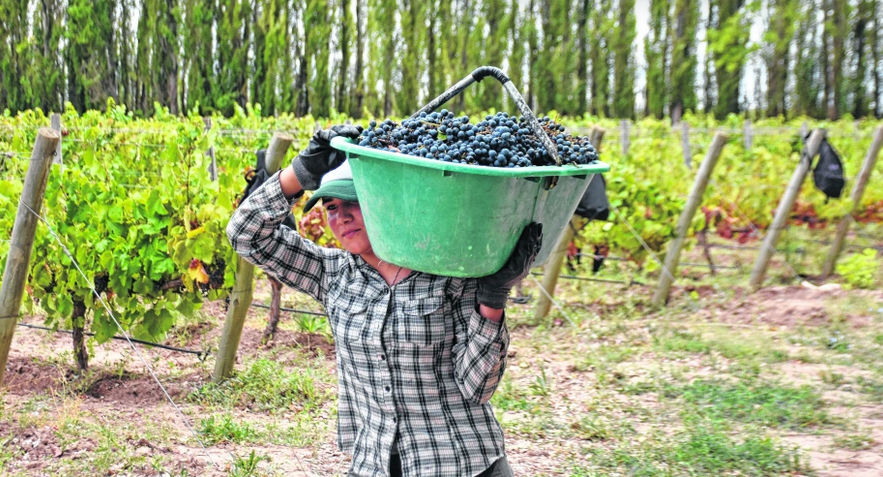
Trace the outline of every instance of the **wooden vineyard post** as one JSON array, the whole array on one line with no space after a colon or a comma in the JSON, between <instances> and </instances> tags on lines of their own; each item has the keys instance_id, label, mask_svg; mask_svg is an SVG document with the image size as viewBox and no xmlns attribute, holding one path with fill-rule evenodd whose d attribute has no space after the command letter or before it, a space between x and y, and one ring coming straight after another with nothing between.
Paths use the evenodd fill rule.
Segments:
<instances>
[{"instance_id":1,"label":"wooden vineyard post","mask_svg":"<svg viewBox=\"0 0 883 477\"><path fill-rule=\"evenodd\" d=\"M801 187L810 168L813 157L817 154L822 140L826 133L824 129L814 129L803 149L798 165L793 174L785 193L777 206L774 218L764 239L750 276L749 284L752 290L757 290L761 286L770 260L782 231L786 224L788 216L799 193Z\"/></svg>"},{"instance_id":2,"label":"wooden vineyard post","mask_svg":"<svg viewBox=\"0 0 883 477\"><path fill-rule=\"evenodd\" d=\"M254 266L240 257L236 257L238 261L234 285L230 295L228 309L216 359L212 380L217 383L227 378L232 372L247 312L252 302L254 279ZM293 139L289 134L276 133L272 139L267 152L265 162L268 173L272 174L279 170L280 166Z\"/></svg>"},{"instance_id":3,"label":"wooden vineyard post","mask_svg":"<svg viewBox=\"0 0 883 477\"><path fill-rule=\"evenodd\" d=\"M63 168L62 147L62 141L61 139L62 135L61 114L55 113L50 116L50 127L54 130L59 134L59 140L56 147L55 155L53 159L53 164L57 164Z\"/></svg>"},{"instance_id":4,"label":"wooden vineyard post","mask_svg":"<svg viewBox=\"0 0 883 477\"><path fill-rule=\"evenodd\" d=\"M689 125L685 122L681 122L682 144L682 148L684 163L688 169L692 169L692 155L690 146L689 135Z\"/></svg>"},{"instance_id":5,"label":"wooden vineyard post","mask_svg":"<svg viewBox=\"0 0 883 477\"><path fill-rule=\"evenodd\" d=\"M680 255L688 230L696 211L700 205L712 172L728 139L726 134L717 131L705 158L701 164L694 181L693 186L684 209L677 224L675 238L670 243L660 275L659 281L652 300L653 306L662 306L667 302L679 261Z\"/></svg>"},{"instance_id":6,"label":"wooden vineyard post","mask_svg":"<svg viewBox=\"0 0 883 477\"><path fill-rule=\"evenodd\" d=\"M20 311L21 304L29 272L29 265L38 218L30 210L37 211L41 210L51 164L61 135L51 128L41 128L38 132L23 187L11 236L9 250L0 288L0 384L2 384L10 347Z\"/></svg>"},{"instance_id":7,"label":"wooden vineyard post","mask_svg":"<svg viewBox=\"0 0 883 477\"><path fill-rule=\"evenodd\" d=\"M543 279L541 285L545 292L540 292L535 310L535 318L539 319L544 317L548 314L557 283L567 250L570 241L574 238L577 225L577 216L571 218L569 224L562 233L557 243L555 248L544 266ZM590 141L600 153L601 147L601 143L605 133L604 129L596 126L591 129L590 136Z\"/></svg>"},{"instance_id":8,"label":"wooden vineyard post","mask_svg":"<svg viewBox=\"0 0 883 477\"><path fill-rule=\"evenodd\" d=\"M753 135L752 124L750 119L745 119L743 126L743 142L745 151L748 152L752 149L753 139Z\"/></svg>"},{"instance_id":9,"label":"wooden vineyard post","mask_svg":"<svg viewBox=\"0 0 883 477\"><path fill-rule=\"evenodd\" d=\"M210 163L208 167L211 182L217 182L218 178L217 168L217 164L213 146L210 146L206 154L210 159ZM204 117L203 120L205 125L204 129L204 133L208 134L212 127L212 121L211 117Z\"/></svg>"},{"instance_id":10,"label":"wooden vineyard post","mask_svg":"<svg viewBox=\"0 0 883 477\"><path fill-rule=\"evenodd\" d=\"M620 137L622 154L624 157L627 156L630 148L630 120L620 120L620 129L621 135Z\"/></svg>"},{"instance_id":11,"label":"wooden vineyard post","mask_svg":"<svg viewBox=\"0 0 883 477\"><path fill-rule=\"evenodd\" d=\"M852 213L856 211L859 205L872 171L874 169L879 152L883 143L883 125L876 129L871 145L863 163L862 167L852 188L850 197L852 204L852 211L846 216L842 218L838 224L833 242L823 266L822 277L827 278L833 273L838 255L842 250L844 241L852 219Z\"/></svg>"}]
</instances>

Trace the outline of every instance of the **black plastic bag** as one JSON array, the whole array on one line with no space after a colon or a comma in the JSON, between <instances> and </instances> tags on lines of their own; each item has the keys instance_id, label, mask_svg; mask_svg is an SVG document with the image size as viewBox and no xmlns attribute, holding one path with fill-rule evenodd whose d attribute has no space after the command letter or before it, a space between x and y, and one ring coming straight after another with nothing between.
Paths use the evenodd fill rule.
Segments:
<instances>
[{"instance_id":1,"label":"black plastic bag","mask_svg":"<svg viewBox=\"0 0 883 477\"><path fill-rule=\"evenodd\" d=\"M610 205L606 191L606 182L602 174L595 174L579 203L576 209L575 214L590 220L605 220L609 217L610 209Z\"/></svg>"},{"instance_id":2,"label":"black plastic bag","mask_svg":"<svg viewBox=\"0 0 883 477\"><path fill-rule=\"evenodd\" d=\"M819 150L819 158L813 170L813 179L815 186L829 198L840 198L845 184L843 164L839 155L833 147L828 142L825 137L821 143Z\"/></svg>"}]
</instances>

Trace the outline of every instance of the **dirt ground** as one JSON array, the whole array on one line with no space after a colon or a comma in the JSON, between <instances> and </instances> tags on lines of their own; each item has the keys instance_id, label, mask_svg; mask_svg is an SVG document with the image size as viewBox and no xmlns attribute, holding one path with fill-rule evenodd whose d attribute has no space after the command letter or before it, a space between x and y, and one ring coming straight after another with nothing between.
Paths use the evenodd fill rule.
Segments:
<instances>
[{"instance_id":1,"label":"dirt ground","mask_svg":"<svg viewBox=\"0 0 883 477\"><path fill-rule=\"evenodd\" d=\"M15 463L6 466L23 475L51 475L59 459L86 458L107 442L98 434L66 443L62 422L71 416L131 426L147 420L164 422L170 433L185 437L158 442L131 432L124 433L126 442L116 444L131 450L137 456L162 456L177 475L229 475L233 455L247 455L251 451L270 458L278 475L336 475L346 470L347 458L336 449L332 424L318 446L306 447L222 443L203 448L187 437L200 409L184 398L209 380L213 358L201 362L196 356L141 346L134 352L126 342L114 341L94 348L90 362L92 373L88 381L79 380L71 366L70 335L20 328L16 331L6 371L0 427L0 444L14 450ZM883 291L847 291L838 287L773 286L752 294L738 290L725 305L698 309L695 317L728 325L788 328L818 325L825 322L831 300L858 293L863 300L883 306ZM784 438L801 448L817 476L883 476L883 401L850 408L831 408L833 414L840 412L869 432L870 443L862 449L848 450L833 448L830 437L797 432ZM507 451L515 475L556 475L565 443L515 434L507 437ZM527 368L542 360L563 377L557 383L555 392L580 393L593 373L568 373L563 363L555 363L554 350L539 354L516 347L531 331L530 326L512 329L514 347L509 360L513 369ZM323 335L281 330L270 347L283 354L292 350L321 358L330 373L334 371L334 347ZM223 302L206 304L205 312L211 319L189 331L186 348L205 349L217 340L224 318ZM246 327L240 346L240 361L268 352L259 345L261 329ZM796 381L820 372L813 364L789 363L787 374ZM848 315L848 326L867 327L871 319L883 320L883 312ZM165 475L162 471L111 468L108 475ZM673 299L681 299L693 290L703 298L714 290L675 289ZM252 308L249 318L259 322L267 310ZM149 363L165 390L151 376L145 363ZM40 324L40 317L24 317L23 322ZM184 414L179 414L166 397L165 392ZM33 420L26 419L28 406L33 407Z\"/></svg>"}]
</instances>

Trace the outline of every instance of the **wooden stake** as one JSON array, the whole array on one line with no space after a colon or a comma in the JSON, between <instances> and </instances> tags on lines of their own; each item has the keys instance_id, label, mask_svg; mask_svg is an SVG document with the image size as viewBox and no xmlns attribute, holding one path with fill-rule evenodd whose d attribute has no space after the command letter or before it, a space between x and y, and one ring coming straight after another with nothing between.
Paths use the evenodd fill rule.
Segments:
<instances>
[{"instance_id":1,"label":"wooden stake","mask_svg":"<svg viewBox=\"0 0 883 477\"><path fill-rule=\"evenodd\" d=\"M685 166L689 169L693 168L692 167L692 156L690 147L689 136L689 127L686 122L682 122L681 126L682 134L682 147Z\"/></svg>"},{"instance_id":2,"label":"wooden stake","mask_svg":"<svg viewBox=\"0 0 883 477\"><path fill-rule=\"evenodd\" d=\"M577 226L577 218L575 215L563 232L554 250L544 266L544 271L543 280L541 285L546 292L540 294L535 311L535 318L542 318L547 315L551 304L551 298L554 294L563 261L569 244L574 237ZM605 132L603 128L594 125L590 133L590 141L599 153Z\"/></svg>"},{"instance_id":3,"label":"wooden stake","mask_svg":"<svg viewBox=\"0 0 883 477\"><path fill-rule=\"evenodd\" d=\"M10 347L20 311L21 304L29 272L29 265L38 218L30 211L37 211L41 209L49 174L50 166L61 135L50 128L41 128L38 132L19 203L10 241L10 245L0 290L0 384L2 384Z\"/></svg>"},{"instance_id":4,"label":"wooden stake","mask_svg":"<svg viewBox=\"0 0 883 477\"><path fill-rule=\"evenodd\" d=\"M55 156L53 159L53 164L57 164L63 168L62 151L62 135L61 116L57 113L53 113L50 117L50 127L54 130L59 134L59 140L56 147Z\"/></svg>"},{"instance_id":5,"label":"wooden stake","mask_svg":"<svg viewBox=\"0 0 883 477\"><path fill-rule=\"evenodd\" d=\"M676 236L670 243L660 275L659 282L651 302L656 306L662 306L667 302L670 290L677 268L682 247L686 238L688 230L696 211L700 204L714 167L728 138L726 134L717 132L696 176L693 186L684 209L676 227Z\"/></svg>"},{"instance_id":6,"label":"wooden stake","mask_svg":"<svg viewBox=\"0 0 883 477\"><path fill-rule=\"evenodd\" d=\"M211 181L215 183L218 179L217 166L216 159L213 146L210 146L206 153L210 159L210 163L208 169ZM212 126L212 121L211 117L204 117L203 120L205 125L204 132L207 133L211 130Z\"/></svg>"},{"instance_id":7,"label":"wooden stake","mask_svg":"<svg viewBox=\"0 0 883 477\"><path fill-rule=\"evenodd\" d=\"M590 136L590 141L595 148L600 154L603 139L606 131L602 127L594 126L591 131Z\"/></svg>"},{"instance_id":8,"label":"wooden stake","mask_svg":"<svg viewBox=\"0 0 883 477\"><path fill-rule=\"evenodd\" d=\"M753 139L753 133L752 124L750 119L745 119L743 127L743 142L745 151L748 152L752 149Z\"/></svg>"},{"instance_id":9,"label":"wooden stake","mask_svg":"<svg viewBox=\"0 0 883 477\"><path fill-rule=\"evenodd\" d=\"M577 219L575 215L562 233L553 252L551 254L544 267L543 279L541 285L546 293L540 292L535 310L535 318L539 319L544 317L548 314L551 304L551 297L554 297L554 293L569 243L574 238Z\"/></svg>"},{"instance_id":10,"label":"wooden stake","mask_svg":"<svg viewBox=\"0 0 883 477\"><path fill-rule=\"evenodd\" d=\"M821 142L826 133L824 129L814 129L803 150L799 163L793 174L790 182L776 210L773 221L770 226L767 234L761 247L751 274L749 284L752 290L757 290L762 284L770 259L774 253L777 242L786 224L788 217L811 165L812 159L818 152Z\"/></svg>"},{"instance_id":11,"label":"wooden stake","mask_svg":"<svg viewBox=\"0 0 883 477\"><path fill-rule=\"evenodd\" d=\"M238 256L237 269L234 286L231 293L224 327L216 359L212 380L218 383L229 377L233 369L246 315L253 299L254 265ZM277 132L272 139L267 151L265 162L268 173L272 174L279 170L280 166L293 139L290 135Z\"/></svg>"},{"instance_id":12,"label":"wooden stake","mask_svg":"<svg viewBox=\"0 0 883 477\"><path fill-rule=\"evenodd\" d=\"M883 145L883 125L876 129L872 143L865 158L861 169L853 186L850 197L852 204L852 211L846 216L842 218L837 227L835 236L830 249L823 266L822 278L828 278L834 271L837 258L843 247L843 244L852 220L852 215L858 208L860 204L862 196L876 162L880 150Z\"/></svg>"},{"instance_id":13,"label":"wooden stake","mask_svg":"<svg viewBox=\"0 0 883 477\"><path fill-rule=\"evenodd\" d=\"M626 120L620 121L621 138L622 155L627 157L630 147L630 121Z\"/></svg>"}]
</instances>

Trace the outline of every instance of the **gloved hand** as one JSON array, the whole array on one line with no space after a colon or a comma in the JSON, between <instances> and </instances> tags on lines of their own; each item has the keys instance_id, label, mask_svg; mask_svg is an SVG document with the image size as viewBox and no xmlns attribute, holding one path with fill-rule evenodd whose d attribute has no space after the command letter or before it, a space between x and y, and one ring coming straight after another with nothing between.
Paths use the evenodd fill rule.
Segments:
<instances>
[{"instance_id":1,"label":"gloved hand","mask_svg":"<svg viewBox=\"0 0 883 477\"><path fill-rule=\"evenodd\" d=\"M313 136L308 145L292 162L293 171L303 189L308 190L314 190L319 187L322 176L326 173L334 169L344 162L346 153L336 150L330 146L331 139L336 136L342 136L354 139L360 135L362 130L361 126L347 125L336 125L330 129L320 130Z\"/></svg>"},{"instance_id":2,"label":"gloved hand","mask_svg":"<svg viewBox=\"0 0 883 477\"><path fill-rule=\"evenodd\" d=\"M245 177L247 184L244 190L236 204L240 204L248 197L260 188L270 176L266 168L266 149L261 149L256 152L256 164L254 170L249 171ZM297 230L293 214L288 214L282 224L294 230Z\"/></svg>"},{"instance_id":3,"label":"gloved hand","mask_svg":"<svg viewBox=\"0 0 883 477\"><path fill-rule=\"evenodd\" d=\"M501 269L495 273L478 279L477 303L496 309L501 309L505 307L510 290L529 273L532 264L542 245L542 224L532 222L525 227L510 257Z\"/></svg>"}]
</instances>

